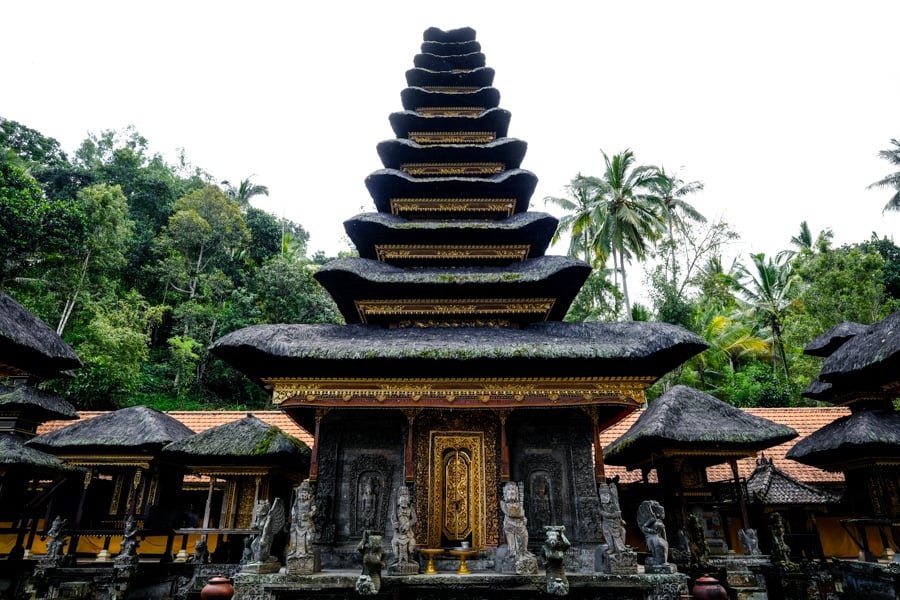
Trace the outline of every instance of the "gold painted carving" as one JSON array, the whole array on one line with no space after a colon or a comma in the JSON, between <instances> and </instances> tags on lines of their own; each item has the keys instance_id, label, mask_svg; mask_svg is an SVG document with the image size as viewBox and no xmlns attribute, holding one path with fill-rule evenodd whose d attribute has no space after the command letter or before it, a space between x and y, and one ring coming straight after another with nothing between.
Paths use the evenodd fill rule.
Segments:
<instances>
[{"instance_id":1,"label":"gold painted carving","mask_svg":"<svg viewBox=\"0 0 900 600\"><path fill-rule=\"evenodd\" d=\"M433 319L403 319L391 324L392 327L401 328L435 328L439 327L446 328L475 327L512 328L514 323L507 319L480 319L476 318L462 319L458 319L454 318L437 320Z\"/></svg>"},{"instance_id":2,"label":"gold painted carving","mask_svg":"<svg viewBox=\"0 0 900 600\"><path fill-rule=\"evenodd\" d=\"M407 163L401 165L401 170L413 176L468 176L491 175L503 172L506 164L499 162L436 162L434 163Z\"/></svg>"},{"instance_id":3,"label":"gold painted carving","mask_svg":"<svg viewBox=\"0 0 900 600\"><path fill-rule=\"evenodd\" d=\"M430 117L476 117L485 111L484 107L433 107L423 106L415 109L421 116Z\"/></svg>"},{"instance_id":4,"label":"gold painted carving","mask_svg":"<svg viewBox=\"0 0 900 600\"><path fill-rule=\"evenodd\" d=\"M451 541L461 541L471 534L473 548L484 547L485 539L484 525L485 521L484 437L481 432L432 431L430 445L431 479L429 487L428 547L440 547L442 534Z\"/></svg>"},{"instance_id":5,"label":"gold painted carving","mask_svg":"<svg viewBox=\"0 0 900 600\"><path fill-rule=\"evenodd\" d=\"M400 216L412 213L416 214L421 213L469 213L482 215L486 213L495 214L508 217L513 215L516 207L516 200L511 198L494 199L486 198L464 198L456 199L434 198L391 198L390 205L392 214Z\"/></svg>"},{"instance_id":6,"label":"gold painted carving","mask_svg":"<svg viewBox=\"0 0 900 600\"><path fill-rule=\"evenodd\" d=\"M291 399L291 405L306 405L321 408L333 407L428 406L457 406L471 408L515 408L523 406L580 406L593 404L639 406L645 402L645 390L656 379L651 376L636 377L508 378L271 378L263 380L273 388L273 403L277 405Z\"/></svg>"},{"instance_id":7,"label":"gold painted carving","mask_svg":"<svg viewBox=\"0 0 900 600\"><path fill-rule=\"evenodd\" d=\"M114 486L108 513L110 515L116 515L118 512L120 499L125 475L122 473L118 473L115 477Z\"/></svg>"},{"instance_id":8,"label":"gold painted carving","mask_svg":"<svg viewBox=\"0 0 900 600\"><path fill-rule=\"evenodd\" d=\"M409 139L419 144L425 145L438 144L485 144L495 140L497 135L493 132L482 131L468 132L411 132L408 133Z\"/></svg>"},{"instance_id":9,"label":"gold painted carving","mask_svg":"<svg viewBox=\"0 0 900 600\"><path fill-rule=\"evenodd\" d=\"M421 317L462 316L493 317L507 315L530 315L545 321L556 300L549 298L524 298L522 299L474 299L470 300L458 299L451 300L433 299L356 300L355 304L362 323L367 323L374 317L405 317L410 318Z\"/></svg>"},{"instance_id":10,"label":"gold painted carving","mask_svg":"<svg viewBox=\"0 0 900 600\"><path fill-rule=\"evenodd\" d=\"M526 244L494 245L417 245L395 244L380 244L375 246L378 261L422 260L485 260L522 261L528 257L530 246Z\"/></svg>"}]
</instances>

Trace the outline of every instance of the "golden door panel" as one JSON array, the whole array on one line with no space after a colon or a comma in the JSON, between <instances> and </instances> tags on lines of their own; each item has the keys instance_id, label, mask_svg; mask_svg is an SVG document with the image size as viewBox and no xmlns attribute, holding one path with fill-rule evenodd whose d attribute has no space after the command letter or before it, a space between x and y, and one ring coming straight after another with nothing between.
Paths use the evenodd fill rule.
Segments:
<instances>
[{"instance_id":1,"label":"golden door panel","mask_svg":"<svg viewBox=\"0 0 900 600\"><path fill-rule=\"evenodd\" d=\"M484 547L485 536L484 436L481 432L432 431L430 436L428 547L438 547L449 544L455 545L464 540L470 540L474 548Z\"/></svg>"}]
</instances>

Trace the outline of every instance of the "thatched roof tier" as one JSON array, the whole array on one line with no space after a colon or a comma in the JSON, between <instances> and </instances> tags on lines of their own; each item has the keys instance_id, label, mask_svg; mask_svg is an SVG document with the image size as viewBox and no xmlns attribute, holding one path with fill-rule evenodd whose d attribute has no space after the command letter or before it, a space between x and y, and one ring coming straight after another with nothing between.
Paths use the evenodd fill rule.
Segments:
<instances>
[{"instance_id":1,"label":"thatched roof tier","mask_svg":"<svg viewBox=\"0 0 900 600\"><path fill-rule=\"evenodd\" d=\"M559 256L543 256L504 266L492 267L428 267L416 269L406 269L363 258L334 259L317 271L314 276L331 295L347 323L391 323L410 320L420 322L431 320L467 322L507 320L514 323L561 320L590 272L590 267L580 260Z\"/></svg>"},{"instance_id":2,"label":"thatched roof tier","mask_svg":"<svg viewBox=\"0 0 900 600\"><path fill-rule=\"evenodd\" d=\"M811 399L828 402L832 402L836 401L834 388L830 383L824 382L818 379L811 382L801 393L801 396Z\"/></svg>"},{"instance_id":3,"label":"thatched roof tier","mask_svg":"<svg viewBox=\"0 0 900 600\"><path fill-rule=\"evenodd\" d=\"M25 418L35 423L41 423L49 420L72 419L77 419L78 415L76 409L68 402L58 395L40 390L25 382L12 385L0 385L0 414L12 414L21 415Z\"/></svg>"},{"instance_id":4,"label":"thatched roof tier","mask_svg":"<svg viewBox=\"0 0 900 600\"><path fill-rule=\"evenodd\" d=\"M882 386L887 388L900 382L900 311L897 311L848 340L826 359L819 376L822 380L844 388Z\"/></svg>"},{"instance_id":5,"label":"thatched roof tier","mask_svg":"<svg viewBox=\"0 0 900 600\"><path fill-rule=\"evenodd\" d=\"M486 66L486 60L485 54L481 52L465 53L467 54L444 56L426 53L421 53L414 56L414 67L437 71L471 70Z\"/></svg>"},{"instance_id":6,"label":"thatched roof tier","mask_svg":"<svg viewBox=\"0 0 900 600\"><path fill-rule=\"evenodd\" d=\"M828 357L846 342L855 336L866 331L869 326L859 323L847 321L836 325L820 335L806 345L803 351L807 355L823 357Z\"/></svg>"},{"instance_id":7,"label":"thatched roof tier","mask_svg":"<svg viewBox=\"0 0 900 600\"><path fill-rule=\"evenodd\" d=\"M478 69L462 71L435 71L427 69L415 68L407 70L405 74L407 85L413 87L472 87L476 88L489 87L493 84L495 73L494 69L489 67L478 68Z\"/></svg>"},{"instance_id":8,"label":"thatched roof tier","mask_svg":"<svg viewBox=\"0 0 900 600\"><path fill-rule=\"evenodd\" d=\"M470 27L457 28L445 30L435 27L429 27L423 33L423 41L428 42L453 43L459 43L476 40L476 30Z\"/></svg>"},{"instance_id":9,"label":"thatched roof tier","mask_svg":"<svg viewBox=\"0 0 900 600\"><path fill-rule=\"evenodd\" d=\"M896 463L900 462L900 414L888 406L878 409L864 408L852 411L850 415L839 418L811 434L796 444L786 455L789 458L805 464L828 470L843 470L857 466L870 466L882 460Z\"/></svg>"},{"instance_id":10,"label":"thatched roof tier","mask_svg":"<svg viewBox=\"0 0 900 600\"><path fill-rule=\"evenodd\" d=\"M397 137L404 138L410 138L412 132L490 132L496 140L507 136L511 113L505 109L497 108L492 108L473 116L424 116L414 111L408 110L392 113L389 117L390 124Z\"/></svg>"},{"instance_id":11,"label":"thatched roof tier","mask_svg":"<svg viewBox=\"0 0 900 600\"><path fill-rule=\"evenodd\" d=\"M441 56L450 56L482 51L481 44L473 39L464 41L452 42L424 41L421 45L421 52Z\"/></svg>"},{"instance_id":12,"label":"thatched roof tier","mask_svg":"<svg viewBox=\"0 0 900 600\"><path fill-rule=\"evenodd\" d=\"M687 453L697 455L697 460L711 465L741 456L746 456L796 437L797 433L794 429L750 414L698 390L678 384L651 403L640 415L631 428L604 450L605 461L614 465L623 465L630 469L652 462L655 458L669 454Z\"/></svg>"},{"instance_id":13,"label":"thatched roof tier","mask_svg":"<svg viewBox=\"0 0 900 600\"><path fill-rule=\"evenodd\" d=\"M500 102L500 91L493 87L485 87L472 90L461 90L455 89L451 90L419 87L407 87L401 91L401 103L404 110L416 111L420 108L454 107L469 108L479 108L483 110L498 107Z\"/></svg>"},{"instance_id":14,"label":"thatched roof tier","mask_svg":"<svg viewBox=\"0 0 900 600\"><path fill-rule=\"evenodd\" d=\"M471 168L482 169L481 165L493 165L496 170L487 174L499 173L505 170L518 169L526 153L527 142L513 138L506 137L483 144L436 144L422 145L407 139L391 139L380 142L376 148L384 168L401 170L415 176L441 178L469 174L467 165L475 165Z\"/></svg>"},{"instance_id":15,"label":"thatched roof tier","mask_svg":"<svg viewBox=\"0 0 900 600\"><path fill-rule=\"evenodd\" d=\"M12 370L42 377L54 377L65 371L80 367L81 362L73 350L52 329L8 295L0 292L0 375L4 374L4 365Z\"/></svg>"},{"instance_id":16,"label":"thatched roof tier","mask_svg":"<svg viewBox=\"0 0 900 600\"><path fill-rule=\"evenodd\" d=\"M29 441L29 445L46 450L51 450L58 454L62 452L72 452L79 453L101 448L107 453L117 451L122 453L151 452L172 442L181 440L193 434L191 430L175 419L157 410L143 406L134 406L121 409L86 420L78 421L60 429L39 436Z\"/></svg>"},{"instance_id":17,"label":"thatched roof tier","mask_svg":"<svg viewBox=\"0 0 900 600\"><path fill-rule=\"evenodd\" d=\"M268 424L256 417L249 414L244 418L209 429L163 447L163 455L187 465L217 464L222 465L222 459L227 459L229 464L254 465L289 465L303 470L304 464L307 469L311 450L301 441L285 433L277 427Z\"/></svg>"},{"instance_id":18,"label":"thatched roof tier","mask_svg":"<svg viewBox=\"0 0 900 600\"><path fill-rule=\"evenodd\" d=\"M5 472L15 470L21 472L31 472L35 475L41 475L70 472L77 469L65 465L60 459L53 455L27 446L25 440L14 434L3 432L0 436L0 471Z\"/></svg>"},{"instance_id":19,"label":"thatched roof tier","mask_svg":"<svg viewBox=\"0 0 900 600\"><path fill-rule=\"evenodd\" d=\"M446 265L451 261L460 261L470 265L504 265L530 258L543 256L558 223L556 218L546 213L528 211L499 221L451 220L429 221L413 221L386 213L367 213L358 215L344 222L345 230L363 258L382 261L390 264L406 266Z\"/></svg>"},{"instance_id":20,"label":"thatched roof tier","mask_svg":"<svg viewBox=\"0 0 900 600\"><path fill-rule=\"evenodd\" d=\"M745 483L751 500L769 507L778 506L817 506L833 504L840 500L838 496L797 480L775 466L772 460L763 459Z\"/></svg>"},{"instance_id":21,"label":"thatched roof tier","mask_svg":"<svg viewBox=\"0 0 900 600\"><path fill-rule=\"evenodd\" d=\"M446 330L434 328L389 329L363 325L313 325L291 324L251 326L223 336L210 347L213 353L252 377L406 377L414 374L418 377L507 377L660 376L707 347L703 340L685 329L662 323L576 323L549 322L532 324L521 329L463 327L454 329L449 336Z\"/></svg>"},{"instance_id":22,"label":"thatched roof tier","mask_svg":"<svg viewBox=\"0 0 900 600\"><path fill-rule=\"evenodd\" d=\"M398 169L386 169L373 172L367 177L365 183L379 212L392 213L411 218L426 218L449 219L455 218L496 219L527 211L538 180L536 175L526 170L514 169L488 177L414 177Z\"/></svg>"}]
</instances>

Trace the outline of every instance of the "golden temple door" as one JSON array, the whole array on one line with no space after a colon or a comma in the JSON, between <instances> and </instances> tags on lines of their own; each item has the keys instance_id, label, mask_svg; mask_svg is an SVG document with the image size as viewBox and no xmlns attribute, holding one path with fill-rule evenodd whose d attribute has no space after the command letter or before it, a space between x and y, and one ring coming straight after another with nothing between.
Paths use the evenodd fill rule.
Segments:
<instances>
[{"instance_id":1,"label":"golden temple door","mask_svg":"<svg viewBox=\"0 0 900 600\"><path fill-rule=\"evenodd\" d=\"M460 432L432 431L430 436L429 469L429 488L428 547L459 546L461 542L468 541L474 549L483 547L485 542L485 499L484 438L482 432Z\"/></svg>"}]
</instances>

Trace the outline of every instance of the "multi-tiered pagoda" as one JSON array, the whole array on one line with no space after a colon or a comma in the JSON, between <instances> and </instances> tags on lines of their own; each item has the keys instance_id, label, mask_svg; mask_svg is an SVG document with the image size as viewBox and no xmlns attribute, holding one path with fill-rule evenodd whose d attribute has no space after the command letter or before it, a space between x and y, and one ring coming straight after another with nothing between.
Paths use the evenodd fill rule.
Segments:
<instances>
[{"instance_id":1,"label":"multi-tiered pagoda","mask_svg":"<svg viewBox=\"0 0 900 600\"><path fill-rule=\"evenodd\" d=\"M499 107L500 96L473 29L428 30L401 95L403 110L389 116L396 138L377 145L383 167L365 180L378 212L359 214L344 223L360 257L333 261L315 275L339 306L347 325L278 324L249 327L222 337L211 351L272 390L274 402L315 434L309 477L316 482L318 533L324 567L347 565L359 560L355 547L366 528L392 536L390 511L400 485L411 488L418 516L416 539L420 547L459 546L465 542L489 555L505 542L500 505L502 485L510 481L522 483L532 546L540 545L546 525L562 525L584 561L574 568L593 570L593 547L602 540L597 483L605 480L599 431L643 404L646 387L705 346L699 338L680 328L658 323L568 323L561 321L589 273L589 265L569 257L544 255L557 223L553 216L528 209L538 178L521 167L527 144L506 135L511 113Z\"/></svg>"}]
</instances>

